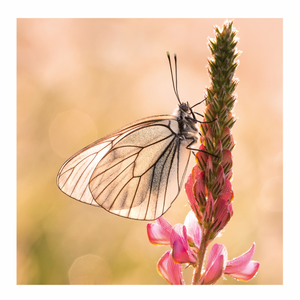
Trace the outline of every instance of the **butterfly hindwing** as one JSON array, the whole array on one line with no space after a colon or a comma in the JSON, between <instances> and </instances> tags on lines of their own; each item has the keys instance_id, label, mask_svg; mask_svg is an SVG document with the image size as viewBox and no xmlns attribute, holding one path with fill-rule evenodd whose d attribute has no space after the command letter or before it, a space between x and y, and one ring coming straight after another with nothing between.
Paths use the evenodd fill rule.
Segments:
<instances>
[{"instance_id":1,"label":"butterfly hindwing","mask_svg":"<svg viewBox=\"0 0 300 300\"><path fill-rule=\"evenodd\" d=\"M146 118L131 124L91 144L75 154L64 164L59 172L57 180L58 185L63 192L76 199L89 204L100 206L115 214L134 219L153 220L165 213L179 193L190 156L190 151L186 149L186 142L179 139L178 134L178 122L175 116L165 115Z\"/></svg>"}]
</instances>

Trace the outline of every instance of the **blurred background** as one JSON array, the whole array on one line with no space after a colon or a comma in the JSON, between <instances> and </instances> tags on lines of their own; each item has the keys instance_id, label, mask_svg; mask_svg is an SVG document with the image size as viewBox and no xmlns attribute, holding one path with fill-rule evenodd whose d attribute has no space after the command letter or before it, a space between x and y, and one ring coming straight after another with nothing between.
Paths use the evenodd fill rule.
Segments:
<instances>
[{"instance_id":1,"label":"blurred background","mask_svg":"<svg viewBox=\"0 0 300 300\"><path fill-rule=\"evenodd\" d=\"M169 247L157 247L150 244L146 232L146 222L129 220L108 213L102 209L83 204L64 195L56 185L56 176L63 162L77 151L97 139L133 121L147 116L172 113L177 104L172 86L166 51L177 54L179 91L181 100L194 104L203 99L205 87L210 85L207 70L207 59L210 55L207 45L207 37L214 37L213 25L223 26L225 19L17 19L17 284L168 284L156 271L157 261ZM234 110L238 120L232 130L237 145L233 152L234 160L233 186L235 197L233 204L234 216L220 237L215 239L213 243L222 243L227 247L229 259L239 256L256 243L256 251L253 259L261 263L257 276L247 283L238 282L229 277L225 280L220 279L217 284L282 284L282 238L282 138L283 24L282 19L234 19L234 26L238 31L239 43L238 48L242 53L236 75L241 80L237 89L238 101ZM164 217L172 224L182 223L189 210L184 190ZM191 283L191 267L183 272L186 283ZM198 106L199 113L205 106Z\"/></svg>"}]
</instances>

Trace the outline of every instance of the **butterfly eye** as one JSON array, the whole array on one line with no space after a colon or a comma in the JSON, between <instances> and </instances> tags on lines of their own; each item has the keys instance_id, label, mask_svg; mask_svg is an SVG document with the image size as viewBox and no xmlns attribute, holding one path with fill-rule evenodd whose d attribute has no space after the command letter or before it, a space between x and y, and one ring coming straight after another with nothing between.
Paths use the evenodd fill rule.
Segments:
<instances>
[{"instance_id":1,"label":"butterfly eye","mask_svg":"<svg viewBox=\"0 0 300 300\"><path fill-rule=\"evenodd\" d=\"M181 105L179 106L182 111L184 112L188 112L189 111L189 107L184 103L181 103L183 104L179 104Z\"/></svg>"}]
</instances>

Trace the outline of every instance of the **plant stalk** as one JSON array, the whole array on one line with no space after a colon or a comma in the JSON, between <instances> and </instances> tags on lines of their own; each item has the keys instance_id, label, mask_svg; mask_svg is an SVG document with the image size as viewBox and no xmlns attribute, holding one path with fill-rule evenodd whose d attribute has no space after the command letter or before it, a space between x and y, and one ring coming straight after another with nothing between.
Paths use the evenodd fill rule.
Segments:
<instances>
[{"instance_id":1,"label":"plant stalk","mask_svg":"<svg viewBox=\"0 0 300 300\"><path fill-rule=\"evenodd\" d=\"M197 261L197 265L194 270L192 282L192 285L199 285L199 282L201 278L201 273L203 265L205 255L206 251L208 245L207 236L206 234L203 234L201 240L200 248L199 248Z\"/></svg>"}]
</instances>

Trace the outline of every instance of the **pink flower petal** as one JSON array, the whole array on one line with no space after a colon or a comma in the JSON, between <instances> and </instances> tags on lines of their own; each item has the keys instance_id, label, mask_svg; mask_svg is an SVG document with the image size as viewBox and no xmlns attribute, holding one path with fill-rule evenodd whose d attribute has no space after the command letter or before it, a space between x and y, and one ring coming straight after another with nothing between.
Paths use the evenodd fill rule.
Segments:
<instances>
[{"instance_id":1,"label":"pink flower petal","mask_svg":"<svg viewBox=\"0 0 300 300\"><path fill-rule=\"evenodd\" d=\"M193 178L194 182L195 181L197 177L198 177L201 172L200 167L199 169L198 165L195 165L192 170L191 174ZM200 148L198 149L201 149L201 145ZM204 146L203 147L204 149Z\"/></svg>"},{"instance_id":2,"label":"pink flower petal","mask_svg":"<svg viewBox=\"0 0 300 300\"><path fill-rule=\"evenodd\" d=\"M187 236L187 232L186 227L182 224L178 223L173 226L170 238L171 247L175 241L181 241L186 249L188 246Z\"/></svg>"},{"instance_id":3,"label":"pink flower petal","mask_svg":"<svg viewBox=\"0 0 300 300\"><path fill-rule=\"evenodd\" d=\"M168 263L169 255L171 251L172 250L167 250L159 260L157 264L157 267L158 273L170 283L168 271Z\"/></svg>"},{"instance_id":4,"label":"pink flower petal","mask_svg":"<svg viewBox=\"0 0 300 300\"><path fill-rule=\"evenodd\" d=\"M225 273L230 274L234 273L238 273L244 269L250 262L254 254L255 250L255 243L253 243L252 247L246 252L240 256L232 260L228 261L226 266Z\"/></svg>"},{"instance_id":5,"label":"pink flower petal","mask_svg":"<svg viewBox=\"0 0 300 300\"><path fill-rule=\"evenodd\" d=\"M163 217L161 217L156 220L157 224L161 226L165 233L165 234L170 236L172 231L172 225Z\"/></svg>"},{"instance_id":6,"label":"pink flower petal","mask_svg":"<svg viewBox=\"0 0 300 300\"><path fill-rule=\"evenodd\" d=\"M205 176L205 171L200 172L196 178L193 189L194 189L194 194L196 198L197 203L202 207L205 207L206 203L206 195Z\"/></svg>"},{"instance_id":7,"label":"pink flower petal","mask_svg":"<svg viewBox=\"0 0 300 300\"><path fill-rule=\"evenodd\" d=\"M188 244L187 235L187 231L185 226L181 224L177 224L173 226L173 227L170 239L171 245L173 249L173 258L176 262L181 263L187 263L191 262L192 263L196 262L196 260L193 255L193 253L190 248Z\"/></svg>"},{"instance_id":8,"label":"pink flower petal","mask_svg":"<svg viewBox=\"0 0 300 300\"><path fill-rule=\"evenodd\" d=\"M248 281L253 278L254 278L257 273L258 269L260 265L258 262L254 261L250 261L248 265L242 270L237 273L234 273L226 274L238 280L244 281Z\"/></svg>"},{"instance_id":9,"label":"pink flower petal","mask_svg":"<svg viewBox=\"0 0 300 300\"><path fill-rule=\"evenodd\" d=\"M230 218L232 215L232 204L229 208L230 205L225 199L218 197L217 201L215 203L214 208L215 212L214 221L212 227L210 228L211 230L212 231L216 233L220 232L226 225L230 219Z\"/></svg>"},{"instance_id":10,"label":"pink flower petal","mask_svg":"<svg viewBox=\"0 0 300 300\"><path fill-rule=\"evenodd\" d=\"M198 208L198 204L196 200L193 192L194 180L192 174L190 174L185 184L185 189L188 199L188 201L193 211L195 211L195 212L199 210Z\"/></svg>"},{"instance_id":11,"label":"pink flower petal","mask_svg":"<svg viewBox=\"0 0 300 300\"><path fill-rule=\"evenodd\" d=\"M209 193L205 209L204 214L204 221L208 223L210 223L212 219L213 214L213 210L214 200L210 191Z\"/></svg>"},{"instance_id":12,"label":"pink flower petal","mask_svg":"<svg viewBox=\"0 0 300 300\"><path fill-rule=\"evenodd\" d=\"M201 281L202 284L210 285L215 283L222 275L223 273L224 257L225 256L221 255L217 257L217 258L210 267L210 268L206 270L202 280Z\"/></svg>"},{"instance_id":13,"label":"pink flower petal","mask_svg":"<svg viewBox=\"0 0 300 300\"><path fill-rule=\"evenodd\" d=\"M224 172L227 173L228 173L228 171L232 168L233 160L231 151L228 149L224 149L223 152L222 162L221 163L224 169ZM229 139L228 141L232 140L231 139L231 135ZM227 137L228 139L228 136Z\"/></svg>"},{"instance_id":14,"label":"pink flower petal","mask_svg":"<svg viewBox=\"0 0 300 300\"><path fill-rule=\"evenodd\" d=\"M197 164L199 171L204 171L205 169L206 164L208 157L208 155L204 152L201 151L206 151L203 143L202 142L199 148L200 151L197 152L195 158L197 162Z\"/></svg>"},{"instance_id":15,"label":"pink flower petal","mask_svg":"<svg viewBox=\"0 0 300 300\"><path fill-rule=\"evenodd\" d=\"M172 227L167 221L167 220L162 217L161 217L155 221L157 222L155 223L148 223L147 226L147 232L150 243L154 244L155 245L169 245L170 243L170 237L172 229Z\"/></svg>"},{"instance_id":16,"label":"pink flower petal","mask_svg":"<svg viewBox=\"0 0 300 300\"><path fill-rule=\"evenodd\" d=\"M157 267L159 274L171 284L175 285L184 284L184 281L182 275L182 268L181 264L175 264L172 258L171 250L167 250L169 251L165 252L158 262Z\"/></svg>"},{"instance_id":17,"label":"pink flower petal","mask_svg":"<svg viewBox=\"0 0 300 300\"><path fill-rule=\"evenodd\" d=\"M195 263L196 261L196 259L192 256L191 252L189 255L189 252L183 245L180 241L175 241L173 244L173 248L172 255L175 262L180 263Z\"/></svg>"},{"instance_id":18,"label":"pink flower petal","mask_svg":"<svg viewBox=\"0 0 300 300\"><path fill-rule=\"evenodd\" d=\"M222 255L223 257L224 264L224 268L225 268L227 261L228 253L227 255L227 250L225 246L221 244L214 244L210 251L208 255L206 266L206 269L209 269L213 264L216 259L218 259L218 257Z\"/></svg>"},{"instance_id":19,"label":"pink flower petal","mask_svg":"<svg viewBox=\"0 0 300 300\"><path fill-rule=\"evenodd\" d=\"M212 191L214 194L218 194L222 191L225 180L225 177L223 167L220 165L219 165L216 177L214 187L213 185Z\"/></svg>"},{"instance_id":20,"label":"pink flower petal","mask_svg":"<svg viewBox=\"0 0 300 300\"><path fill-rule=\"evenodd\" d=\"M188 235L191 236L192 239L196 247L199 247L200 245L202 234L201 229L199 225L198 221L193 211L190 211L187 215L185 219L184 224L186 226Z\"/></svg>"},{"instance_id":21,"label":"pink flower petal","mask_svg":"<svg viewBox=\"0 0 300 300\"><path fill-rule=\"evenodd\" d=\"M228 201L228 203L232 201L233 199L234 194L233 193L232 186L231 182L227 179L225 179L224 185L221 192L220 196L218 198L224 199L224 200Z\"/></svg>"}]
</instances>

